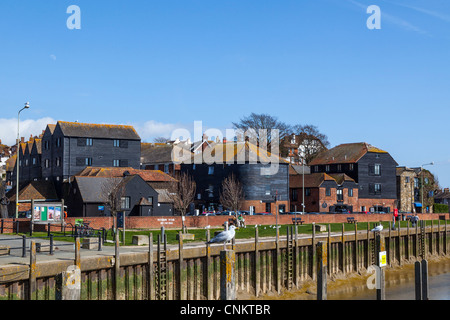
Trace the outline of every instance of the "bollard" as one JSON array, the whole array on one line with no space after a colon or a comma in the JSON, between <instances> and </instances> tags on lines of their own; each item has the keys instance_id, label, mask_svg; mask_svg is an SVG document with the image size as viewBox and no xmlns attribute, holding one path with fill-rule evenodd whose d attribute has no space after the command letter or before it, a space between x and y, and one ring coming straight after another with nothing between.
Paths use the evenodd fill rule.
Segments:
<instances>
[{"instance_id":1,"label":"bollard","mask_svg":"<svg viewBox=\"0 0 450 320\"><path fill-rule=\"evenodd\" d=\"M103 236L102 238L102 233L99 232L98 235L98 251L102 251L102 240Z\"/></svg>"},{"instance_id":2,"label":"bollard","mask_svg":"<svg viewBox=\"0 0 450 320\"><path fill-rule=\"evenodd\" d=\"M48 254L52 255L54 254L53 249L54 249L53 242L53 234L50 234L50 253Z\"/></svg>"},{"instance_id":3,"label":"bollard","mask_svg":"<svg viewBox=\"0 0 450 320\"><path fill-rule=\"evenodd\" d=\"M26 235L23 235L22 238L22 257L26 257Z\"/></svg>"},{"instance_id":4,"label":"bollard","mask_svg":"<svg viewBox=\"0 0 450 320\"><path fill-rule=\"evenodd\" d=\"M235 269L235 251L230 250L220 251L220 296L221 300L236 300L236 292Z\"/></svg>"},{"instance_id":5,"label":"bollard","mask_svg":"<svg viewBox=\"0 0 450 320\"><path fill-rule=\"evenodd\" d=\"M51 231L51 225L52 224L48 223L47 232L47 236L50 237Z\"/></svg>"}]
</instances>

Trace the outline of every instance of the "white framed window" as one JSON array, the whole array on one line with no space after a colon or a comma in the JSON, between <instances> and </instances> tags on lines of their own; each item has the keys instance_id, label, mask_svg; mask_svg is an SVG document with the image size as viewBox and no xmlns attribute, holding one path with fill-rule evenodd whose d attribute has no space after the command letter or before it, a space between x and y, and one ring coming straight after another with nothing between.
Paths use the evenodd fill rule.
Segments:
<instances>
[{"instance_id":1,"label":"white framed window","mask_svg":"<svg viewBox=\"0 0 450 320\"><path fill-rule=\"evenodd\" d=\"M214 166L209 166L208 169L208 173L209 175L213 175L214 173Z\"/></svg>"},{"instance_id":2,"label":"white framed window","mask_svg":"<svg viewBox=\"0 0 450 320\"><path fill-rule=\"evenodd\" d=\"M115 159L114 161L113 159L113 167L119 167L120 165L120 160Z\"/></svg>"},{"instance_id":3,"label":"white framed window","mask_svg":"<svg viewBox=\"0 0 450 320\"><path fill-rule=\"evenodd\" d=\"M120 147L120 140L116 139L114 139L113 142L113 146L116 147Z\"/></svg>"}]
</instances>

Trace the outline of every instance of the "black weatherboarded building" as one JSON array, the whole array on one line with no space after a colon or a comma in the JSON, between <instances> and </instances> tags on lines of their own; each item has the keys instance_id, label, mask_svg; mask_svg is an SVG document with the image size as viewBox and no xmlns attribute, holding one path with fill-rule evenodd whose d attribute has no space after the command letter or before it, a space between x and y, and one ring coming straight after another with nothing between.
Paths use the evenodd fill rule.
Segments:
<instances>
[{"instance_id":1,"label":"black weatherboarded building","mask_svg":"<svg viewBox=\"0 0 450 320\"><path fill-rule=\"evenodd\" d=\"M46 180L53 180L60 196L62 191L61 188L63 182L67 182L69 178L88 166L105 167L130 167L139 169L140 165L140 137L132 126L120 125L96 124L89 124L83 123L58 121L56 125L48 125L42 137L42 178Z\"/></svg>"}]
</instances>

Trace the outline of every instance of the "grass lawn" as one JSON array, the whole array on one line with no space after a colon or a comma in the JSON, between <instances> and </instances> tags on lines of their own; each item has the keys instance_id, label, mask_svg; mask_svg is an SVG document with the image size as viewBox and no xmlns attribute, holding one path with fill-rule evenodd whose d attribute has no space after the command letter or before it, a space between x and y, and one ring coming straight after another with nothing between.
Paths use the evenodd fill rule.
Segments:
<instances>
[{"instance_id":1,"label":"grass lawn","mask_svg":"<svg viewBox=\"0 0 450 320\"><path fill-rule=\"evenodd\" d=\"M148 236L150 232L153 234L153 240L155 244L161 232L160 228L156 230L126 230L125 235L126 237L125 242L125 246L132 245L132 237L135 235L144 235ZM236 230L236 239L250 239L255 237L255 226L249 226L246 228L241 228ZM206 236L207 230L198 228L188 229L188 232L195 235L195 240L185 240L184 243L195 242L206 242ZM275 237L276 233L275 225L261 225L259 228L259 237ZM344 226L344 231L355 231L355 225L347 223L330 223L331 232L342 232L342 226ZM167 243L170 244L176 244L179 242L176 238L180 230L170 229L166 229ZM312 234L312 224L298 225L298 234ZM58 232L54 232L54 241L61 241L74 242L74 238L65 236ZM291 228L292 224L288 225L280 225L279 228L281 236L285 236L287 232L287 227ZM357 224L358 230L360 231L367 230L368 227L367 222L362 222ZM47 238L47 232L34 232L32 237L43 238ZM223 231L223 228L214 228L210 230L211 239L214 236L214 231ZM113 240L111 230L108 230L107 240ZM389 227L389 222L381 222L386 231ZM369 222L369 228L371 229L377 225L377 222ZM407 227L408 223L407 221L401 221L401 227ZM426 221L427 226L431 226L431 221ZM115 244L106 242L103 245L113 245ZM120 239L122 242L122 231L120 234ZM437 225L437 220L435 220L433 225ZM321 224L327 226L328 229L328 224ZM395 226L398 227L398 221Z\"/></svg>"}]
</instances>

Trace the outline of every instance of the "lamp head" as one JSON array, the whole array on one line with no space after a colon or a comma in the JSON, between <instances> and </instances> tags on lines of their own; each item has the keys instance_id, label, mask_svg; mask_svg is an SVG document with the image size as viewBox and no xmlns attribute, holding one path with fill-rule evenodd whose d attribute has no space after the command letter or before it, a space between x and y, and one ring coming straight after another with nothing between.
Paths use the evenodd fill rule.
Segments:
<instances>
[{"instance_id":1,"label":"lamp head","mask_svg":"<svg viewBox=\"0 0 450 320\"><path fill-rule=\"evenodd\" d=\"M25 108L26 109L30 108L29 102L26 102L25 105L24 109Z\"/></svg>"}]
</instances>

